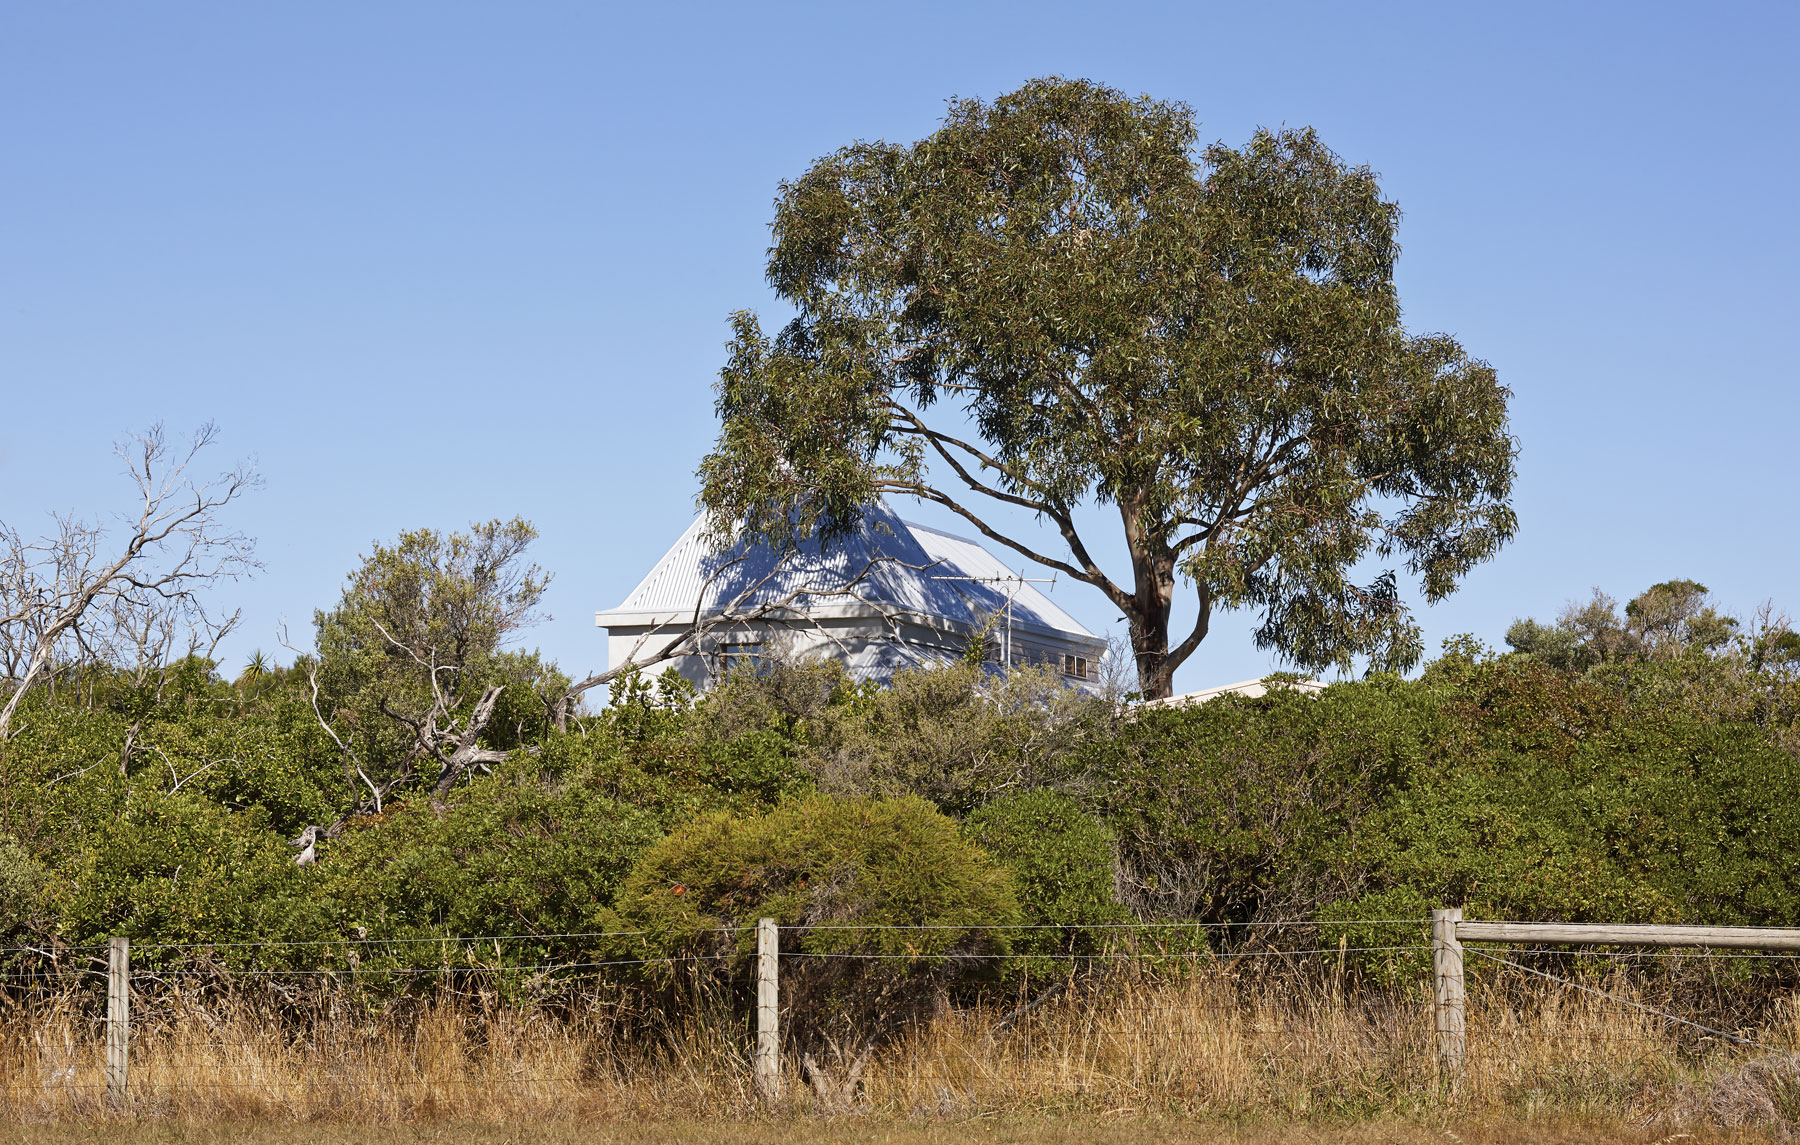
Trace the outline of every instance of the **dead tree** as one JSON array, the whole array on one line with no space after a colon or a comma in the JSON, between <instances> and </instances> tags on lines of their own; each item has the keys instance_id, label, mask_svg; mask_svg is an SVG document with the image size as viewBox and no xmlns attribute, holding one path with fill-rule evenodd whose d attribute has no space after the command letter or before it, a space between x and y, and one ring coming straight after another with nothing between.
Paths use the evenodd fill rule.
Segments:
<instances>
[{"instance_id":1,"label":"dead tree","mask_svg":"<svg viewBox=\"0 0 1800 1145\"><path fill-rule=\"evenodd\" d=\"M164 660L178 626L188 627L191 653L205 637L213 647L236 618L218 622L208 616L198 593L213 582L245 575L257 568L251 539L222 525L222 510L260 481L244 463L209 481L198 481L190 471L197 455L217 438L215 426L203 425L183 451L172 449L160 425L120 443L118 451L138 492L136 507L122 518L124 541L116 550L104 551L107 529L69 517L56 517L56 535L27 541L17 529L0 523L0 658L12 687L0 715L0 741L12 736L15 713L31 688L53 677L60 654L81 664L113 659L132 635L140 660L158 647Z\"/></svg>"},{"instance_id":2,"label":"dead tree","mask_svg":"<svg viewBox=\"0 0 1800 1145\"><path fill-rule=\"evenodd\" d=\"M377 624L384 637L419 665L430 685L432 701L425 713L416 715L394 710L384 698L378 702L382 714L412 730L412 744L398 766L378 780L371 777L353 732L341 732L326 716L319 701L321 691L317 663L304 655L295 664L307 676L309 702L318 724L335 745L344 764L347 781L360 792L352 807L328 826L309 826L293 844L302 851L297 861L303 865L312 861L313 847L320 838L335 838L355 816L382 813L392 795L420 778L422 766L437 765L430 796L433 807L441 810L446 796L462 778L474 772L485 773L508 757L509 752L483 746L479 739L487 729L505 686L488 685L464 718L457 715L458 694L444 679L460 674L459 666L438 664L416 653Z\"/></svg>"}]
</instances>

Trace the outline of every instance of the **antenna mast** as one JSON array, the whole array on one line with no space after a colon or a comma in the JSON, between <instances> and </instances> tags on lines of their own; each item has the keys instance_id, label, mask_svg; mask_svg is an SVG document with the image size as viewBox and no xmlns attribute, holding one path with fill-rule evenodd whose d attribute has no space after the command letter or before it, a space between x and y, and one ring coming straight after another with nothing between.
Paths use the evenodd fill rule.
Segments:
<instances>
[{"instance_id":1,"label":"antenna mast","mask_svg":"<svg viewBox=\"0 0 1800 1145\"><path fill-rule=\"evenodd\" d=\"M1050 578L1030 578L1025 575L1026 570L1022 568L1018 576L1004 575L981 577L967 575L955 576L933 576L928 579L937 580L992 584L1005 584L1012 586L1007 590L1003 612L1004 619L1002 657L1003 666L1009 670L1012 665L1012 605L1017 594L1025 584L1049 584L1053 586L1056 580L1055 574Z\"/></svg>"}]
</instances>

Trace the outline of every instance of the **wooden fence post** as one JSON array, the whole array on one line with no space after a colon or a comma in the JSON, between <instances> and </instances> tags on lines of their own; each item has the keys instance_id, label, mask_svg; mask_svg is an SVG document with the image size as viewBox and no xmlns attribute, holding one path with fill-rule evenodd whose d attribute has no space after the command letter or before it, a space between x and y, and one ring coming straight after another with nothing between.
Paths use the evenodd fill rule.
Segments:
<instances>
[{"instance_id":1,"label":"wooden fence post","mask_svg":"<svg viewBox=\"0 0 1800 1145\"><path fill-rule=\"evenodd\" d=\"M124 937L112 937L109 942L106 1038L106 1082L108 1101L116 1107L126 1103L128 1080L130 1022L129 939Z\"/></svg>"},{"instance_id":2,"label":"wooden fence post","mask_svg":"<svg viewBox=\"0 0 1800 1145\"><path fill-rule=\"evenodd\" d=\"M780 1096L778 961L779 957L779 929L774 918L761 918L757 926L756 1012L756 1039L753 1057L753 1084L758 1097L766 1103L773 1104Z\"/></svg>"},{"instance_id":3,"label":"wooden fence post","mask_svg":"<svg viewBox=\"0 0 1800 1145\"><path fill-rule=\"evenodd\" d=\"M1462 917L1461 908L1433 910L1431 917L1435 1029L1441 1074L1455 1085L1463 1077L1466 1042L1463 953L1457 930Z\"/></svg>"}]
</instances>

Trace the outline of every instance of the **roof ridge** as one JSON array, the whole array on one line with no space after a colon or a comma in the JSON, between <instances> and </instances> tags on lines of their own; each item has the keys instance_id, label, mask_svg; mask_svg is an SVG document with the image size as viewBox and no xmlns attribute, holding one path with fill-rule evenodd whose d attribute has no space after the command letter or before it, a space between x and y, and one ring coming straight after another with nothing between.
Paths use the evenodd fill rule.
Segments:
<instances>
[{"instance_id":1,"label":"roof ridge","mask_svg":"<svg viewBox=\"0 0 1800 1145\"><path fill-rule=\"evenodd\" d=\"M918 529L951 539L985 548L981 540L955 533L919 522L912 521L896 517L910 529Z\"/></svg>"}]
</instances>

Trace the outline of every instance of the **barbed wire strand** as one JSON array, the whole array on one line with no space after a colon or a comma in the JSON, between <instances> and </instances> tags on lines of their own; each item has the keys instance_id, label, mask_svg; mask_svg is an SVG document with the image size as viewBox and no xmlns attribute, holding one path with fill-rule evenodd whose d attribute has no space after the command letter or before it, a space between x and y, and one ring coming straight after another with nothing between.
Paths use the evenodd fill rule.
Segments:
<instances>
[{"instance_id":1,"label":"barbed wire strand","mask_svg":"<svg viewBox=\"0 0 1800 1145\"><path fill-rule=\"evenodd\" d=\"M1341 927L1380 925L1427 925L1424 918L1362 920L1198 921L1109 922L1103 923L1019 923L988 921L963 923L912 924L783 924L777 928L784 931L889 930L922 931L949 930L1057 930L1258 929ZM503 941L545 941L561 939L636 937L667 932L644 930L460 936L428 936L302 940L268 940L164 942L133 939L132 951L192 949L274 948L311 948L362 945L464 944ZM36 953L49 956L56 952L40 946L0 946L0 953ZM721 925L700 928L708 932L738 933L757 929L755 924ZM62 951L104 951L106 943L64 945Z\"/></svg>"}]
</instances>

